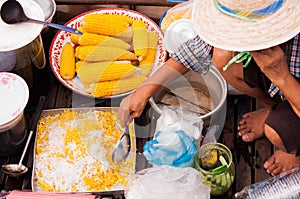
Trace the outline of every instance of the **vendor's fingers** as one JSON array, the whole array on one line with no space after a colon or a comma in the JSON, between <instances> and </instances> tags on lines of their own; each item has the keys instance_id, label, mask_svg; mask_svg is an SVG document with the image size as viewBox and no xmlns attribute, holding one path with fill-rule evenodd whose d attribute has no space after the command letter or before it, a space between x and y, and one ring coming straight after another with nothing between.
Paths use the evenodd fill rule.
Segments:
<instances>
[{"instance_id":1,"label":"vendor's fingers","mask_svg":"<svg viewBox=\"0 0 300 199\"><path fill-rule=\"evenodd\" d=\"M140 111L133 111L130 113L130 117L133 118L131 119L136 118L140 116L142 112Z\"/></svg>"},{"instance_id":2,"label":"vendor's fingers","mask_svg":"<svg viewBox=\"0 0 300 199\"><path fill-rule=\"evenodd\" d=\"M120 106L118 112L118 117L120 121L121 126L123 127L127 125L128 125L128 121L130 121L131 120L130 115L129 105L129 101L128 97L126 98L125 98L121 101Z\"/></svg>"}]
</instances>

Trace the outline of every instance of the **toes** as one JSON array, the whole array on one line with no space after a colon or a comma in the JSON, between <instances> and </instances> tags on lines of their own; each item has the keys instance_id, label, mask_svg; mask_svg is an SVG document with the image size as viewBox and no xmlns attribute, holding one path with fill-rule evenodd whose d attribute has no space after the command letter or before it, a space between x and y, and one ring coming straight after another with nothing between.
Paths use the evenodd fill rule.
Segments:
<instances>
[{"instance_id":1,"label":"toes","mask_svg":"<svg viewBox=\"0 0 300 199\"><path fill-rule=\"evenodd\" d=\"M265 165L263 165L266 170L268 170L270 166L274 164L275 163L275 159L274 155L270 157L264 164Z\"/></svg>"},{"instance_id":2,"label":"toes","mask_svg":"<svg viewBox=\"0 0 300 199\"><path fill-rule=\"evenodd\" d=\"M271 175L275 176L276 175L282 172L283 172L283 171L279 164L277 164L277 168L276 168L272 170Z\"/></svg>"},{"instance_id":3,"label":"toes","mask_svg":"<svg viewBox=\"0 0 300 199\"><path fill-rule=\"evenodd\" d=\"M252 142L254 140L254 136L253 133L247 133L243 135L242 136L243 141L248 142Z\"/></svg>"},{"instance_id":4,"label":"toes","mask_svg":"<svg viewBox=\"0 0 300 199\"><path fill-rule=\"evenodd\" d=\"M238 135L241 136L245 135L250 132L251 132L251 129L249 128L239 128L241 129L237 129L239 130Z\"/></svg>"},{"instance_id":5,"label":"toes","mask_svg":"<svg viewBox=\"0 0 300 199\"><path fill-rule=\"evenodd\" d=\"M242 119L248 118L251 114L251 112L247 113L246 112L243 116L242 114Z\"/></svg>"},{"instance_id":6,"label":"toes","mask_svg":"<svg viewBox=\"0 0 300 199\"><path fill-rule=\"evenodd\" d=\"M266 171L271 174L274 175L278 174L279 172L280 174L281 169L280 165L277 163L273 163L275 164L270 165Z\"/></svg>"},{"instance_id":7,"label":"toes","mask_svg":"<svg viewBox=\"0 0 300 199\"><path fill-rule=\"evenodd\" d=\"M275 175L280 172L280 167L278 166L281 166L277 163L275 163L275 159L274 155L270 157L264 164L265 165L263 165L267 172L268 173L273 174L271 175Z\"/></svg>"},{"instance_id":8,"label":"toes","mask_svg":"<svg viewBox=\"0 0 300 199\"><path fill-rule=\"evenodd\" d=\"M238 125L238 130L241 135L245 134L246 133L250 132L251 129L247 123L243 124Z\"/></svg>"},{"instance_id":9,"label":"toes","mask_svg":"<svg viewBox=\"0 0 300 199\"><path fill-rule=\"evenodd\" d=\"M239 122L239 126L240 125L246 124L246 120L245 119L241 119Z\"/></svg>"}]
</instances>

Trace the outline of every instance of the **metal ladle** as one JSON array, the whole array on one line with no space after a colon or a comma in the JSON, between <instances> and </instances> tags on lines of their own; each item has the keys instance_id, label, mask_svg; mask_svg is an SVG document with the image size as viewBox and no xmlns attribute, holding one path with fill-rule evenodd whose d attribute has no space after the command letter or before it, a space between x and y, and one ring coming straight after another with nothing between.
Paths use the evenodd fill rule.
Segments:
<instances>
[{"instance_id":1,"label":"metal ladle","mask_svg":"<svg viewBox=\"0 0 300 199\"><path fill-rule=\"evenodd\" d=\"M122 131L122 135L121 137L115 146L112 155L112 160L117 163L119 163L126 159L130 151L131 144L129 130L128 126L122 128L121 133Z\"/></svg>"},{"instance_id":2,"label":"metal ladle","mask_svg":"<svg viewBox=\"0 0 300 199\"><path fill-rule=\"evenodd\" d=\"M4 22L8 24L13 24L23 22L28 22L46 25L48 26L62 30L76 34L81 34L83 33L79 31L70 27L65 26L63 25L51 23L46 21L42 21L34 19L29 18L24 12L22 5L17 1L15 0L9 0L3 3L0 11L1 17Z\"/></svg>"},{"instance_id":3,"label":"metal ladle","mask_svg":"<svg viewBox=\"0 0 300 199\"><path fill-rule=\"evenodd\" d=\"M28 147L32 136L38 121L40 116L45 99L45 96L41 96L35 112L34 113L32 122L30 128L30 132L27 139L22 155L18 164L12 164L2 165L1 170L4 173L14 177L18 177L24 174L28 171L28 168L22 164L22 162L26 153Z\"/></svg>"}]
</instances>

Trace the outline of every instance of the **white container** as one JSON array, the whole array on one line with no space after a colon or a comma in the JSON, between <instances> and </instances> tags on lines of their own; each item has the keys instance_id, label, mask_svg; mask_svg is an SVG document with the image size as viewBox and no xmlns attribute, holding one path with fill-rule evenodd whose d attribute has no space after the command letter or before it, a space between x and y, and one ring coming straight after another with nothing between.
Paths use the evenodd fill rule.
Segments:
<instances>
[{"instance_id":1,"label":"white container","mask_svg":"<svg viewBox=\"0 0 300 199\"><path fill-rule=\"evenodd\" d=\"M29 90L27 85L25 81L19 76L13 73L5 72L0 72L0 113L1 111L0 120L0 156L7 156L19 152L22 148L22 144L26 137L26 120L24 116L24 110L27 104L29 97Z\"/></svg>"},{"instance_id":2,"label":"white container","mask_svg":"<svg viewBox=\"0 0 300 199\"><path fill-rule=\"evenodd\" d=\"M42 8L44 15L44 20L48 22L51 22L53 18L56 11L56 4L55 0L33 0ZM46 24L43 28L44 29L48 28L47 27Z\"/></svg>"},{"instance_id":3,"label":"white container","mask_svg":"<svg viewBox=\"0 0 300 199\"><path fill-rule=\"evenodd\" d=\"M205 75L201 75L195 72L191 71L187 72L184 76L175 80L169 84L164 86L163 88L152 97L151 97L149 101L154 110L159 114L162 114L164 104L160 104L159 102L165 95L167 90L171 91L178 87L184 87L188 86L195 87L200 89L204 89L210 96L210 97L213 102L213 107L211 111L203 115L198 116L204 121L203 127L205 129L213 125L218 125L215 133L216 139L218 139L222 131L225 122L226 114L226 104L227 90L227 86L226 82L217 69L211 66L209 70ZM189 96L185 96L185 98L192 102L197 103L196 96L192 93L190 93Z\"/></svg>"},{"instance_id":4,"label":"white container","mask_svg":"<svg viewBox=\"0 0 300 199\"><path fill-rule=\"evenodd\" d=\"M163 41L163 47L170 53L174 52L180 45L186 41L195 37L196 37L197 34L195 29L194 28L192 20L186 19L179 19L174 22L167 28Z\"/></svg>"}]
</instances>

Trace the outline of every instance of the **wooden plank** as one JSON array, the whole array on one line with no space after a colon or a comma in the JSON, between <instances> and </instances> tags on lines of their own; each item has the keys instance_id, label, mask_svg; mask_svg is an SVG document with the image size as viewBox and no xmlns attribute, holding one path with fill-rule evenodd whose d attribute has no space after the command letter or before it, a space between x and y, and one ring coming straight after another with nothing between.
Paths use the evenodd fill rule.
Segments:
<instances>
[{"instance_id":1,"label":"wooden plank","mask_svg":"<svg viewBox=\"0 0 300 199\"><path fill-rule=\"evenodd\" d=\"M72 91L68 89L62 85L59 85L58 87L58 91L56 99L55 108L62 108L71 107L72 97Z\"/></svg>"},{"instance_id":2,"label":"wooden plank","mask_svg":"<svg viewBox=\"0 0 300 199\"><path fill-rule=\"evenodd\" d=\"M169 6L143 6L139 5L133 6L119 5L57 5L57 7L55 15L53 19L54 22L62 24L78 15L87 11L88 11L101 8L124 8L137 11L146 16L147 16L153 20L157 23L158 23L161 17L164 13L164 12L170 8Z\"/></svg>"},{"instance_id":3,"label":"wooden plank","mask_svg":"<svg viewBox=\"0 0 300 199\"><path fill-rule=\"evenodd\" d=\"M228 96L227 99L226 113L226 117L225 122L220 140L221 144L222 143L229 148L232 154L234 164L236 161L236 155L234 143L236 135L236 131L234 109L235 100L235 96ZM235 192L236 188L236 180L235 180L232 185L230 189L223 198L232 198L232 196Z\"/></svg>"},{"instance_id":4,"label":"wooden plank","mask_svg":"<svg viewBox=\"0 0 300 199\"><path fill-rule=\"evenodd\" d=\"M95 5L107 4L110 5L144 5L163 6L172 6L177 4L178 3L168 2L165 0L142 0L83 0L85 1L79 0L55 0L56 4L58 5L62 4L67 5L86 5L84 4Z\"/></svg>"},{"instance_id":5,"label":"wooden plank","mask_svg":"<svg viewBox=\"0 0 300 199\"><path fill-rule=\"evenodd\" d=\"M271 177L270 174L267 173L263 166L264 162L272 155L272 144L265 138L261 138L263 139L256 140L255 143L255 159L254 164L255 162L254 168L255 170L254 181L253 183L266 179Z\"/></svg>"},{"instance_id":6,"label":"wooden plank","mask_svg":"<svg viewBox=\"0 0 300 199\"><path fill-rule=\"evenodd\" d=\"M270 174L267 173L263 166L264 162L272 155L273 151L273 146L269 141L268 139L264 138L260 139L255 141L255 152L254 167L255 171L254 176L253 183L266 179L270 177ZM256 100L256 110L263 108L263 105L261 104Z\"/></svg>"},{"instance_id":7,"label":"wooden plank","mask_svg":"<svg viewBox=\"0 0 300 199\"><path fill-rule=\"evenodd\" d=\"M158 24L161 17L170 7L162 6L141 6L139 5L134 7L134 10L143 14L149 17L153 20Z\"/></svg>"},{"instance_id":8,"label":"wooden plank","mask_svg":"<svg viewBox=\"0 0 300 199\"><path fill-rule=\"evenodd\" d=\"M252 143L248 143L244 142L237 134L235 142L236 150L236 192L240 191L242 188L251 184L252 174ZM236 121L236 126L238 126L238 122L239 122L243 114L244 114L251 111L252 109L252 98L249 97L245 95L240 95L242 96L237 96L237 100L235 114L237 116Z\"/></svg>"},{"instance_id":9,"label":"wooden plank","mask_svg":"<svg viewBox=\"0 0 300 199\"><path fill-rule=\"evenodd\" d=\"M111 5L57 5L57 7L56 12L54 16L53 21L54 22L62 24L66 23L68 21L78 15L91 10L102 8L114 8L119 7L121 6Z\"/></svg>"}]
</instances>

